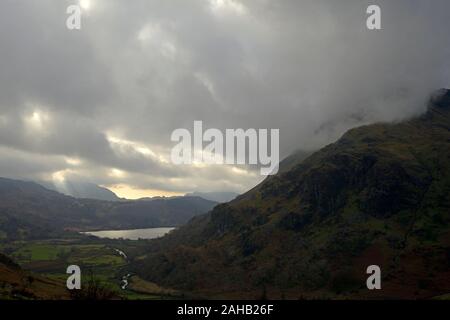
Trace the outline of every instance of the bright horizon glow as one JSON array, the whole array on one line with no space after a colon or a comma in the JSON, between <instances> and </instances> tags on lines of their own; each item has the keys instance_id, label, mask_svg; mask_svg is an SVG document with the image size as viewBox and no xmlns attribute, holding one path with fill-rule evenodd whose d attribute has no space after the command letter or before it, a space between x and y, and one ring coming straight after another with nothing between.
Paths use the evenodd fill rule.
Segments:
<instances>
[{"instance_id":1,"label":"bright horizon glow","mask_svg":"<svg viewBox=\"0 0 450 320\"><path fill-rule=\"evenodd\" d=\"M116 185L102 185L102 187L106 188L115 193L118 197L127 199L132 200L148 197L159 197L157 196L164 197L181 196L185 195L185 193L153 189L143 189L135 188L131 186L124 184L120 184Z\"/></svg>"}]
</instances>

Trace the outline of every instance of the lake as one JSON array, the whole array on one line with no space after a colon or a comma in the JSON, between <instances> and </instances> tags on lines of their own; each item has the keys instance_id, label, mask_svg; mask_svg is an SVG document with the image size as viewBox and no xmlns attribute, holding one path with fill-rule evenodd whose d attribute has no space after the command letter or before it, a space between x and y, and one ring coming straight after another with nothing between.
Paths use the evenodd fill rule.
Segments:
<instances>
[{"instance_id":1,"label":"lake","mask_svg":"<svg viewBox=\"0 0 450 320\"><path fill-rule=\"evenodd\" d=\"M146 239L153 239L158 238L163 236L175 228L171 227L162 227L160 228L148 228L144 229L124 230L109 230L101 231L83 232L83 234L87 234L101 238L116 239L121 239L119 238L131 240Z\"/></svg>"}]
</instances>

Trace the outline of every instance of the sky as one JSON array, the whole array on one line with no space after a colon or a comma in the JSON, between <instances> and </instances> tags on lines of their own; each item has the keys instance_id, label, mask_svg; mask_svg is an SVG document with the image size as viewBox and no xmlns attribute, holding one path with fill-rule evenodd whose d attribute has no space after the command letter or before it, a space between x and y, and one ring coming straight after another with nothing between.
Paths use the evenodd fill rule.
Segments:
<instances>
[{"instance_id":1,"label":"sky","mask_svg":"<svg viewBox=\"0 0 450 320\"><path fill-rule=\"evenodd\" d=\"M37 181L46 180L59 184L78 180L100 184L126 198L163 195L170 196L195 191L225 191L244 192L264 179L254 167L227 165L175 165L170 162L171 134L177 128L192 129L194 120L202 120L206 128L280 129L280 158L298 150L315 150L334 141L348 129L359 125L382 121L399 121L424 112L429 94L438 88L450 86L450 65L449 60L450 2L446 0L415 1L299 0L81 0L0 0L0 176ZM66 9L71 3L82 6L81 30L68 30ZM381 7L381 30L368 30L366 9L372 3Z\"/></svg>"}]
</instances>

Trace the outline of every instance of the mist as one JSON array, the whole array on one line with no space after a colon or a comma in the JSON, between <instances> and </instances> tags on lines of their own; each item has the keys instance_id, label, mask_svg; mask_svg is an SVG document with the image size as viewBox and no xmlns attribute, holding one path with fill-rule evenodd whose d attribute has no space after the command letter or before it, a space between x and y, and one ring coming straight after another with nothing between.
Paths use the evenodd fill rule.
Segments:
<instances>
[{"instance_id":1,"label":"mist","mask_svg":"<svg viewBox=\"0 0 450 320\"><path fill-rule=\"evenodd\" d=\"M65 26L66 8L77 1L44 0L34 2L21 0L0 2L0 176L36 180L75 179L92 182L113 188L119 186L162 194L198 191L245 191L263 179L256 168L225 166L176 166L170 163L171 133L177 128L191 128L195 120L201 120L206 128L280 129L281 159L297 149L314 150L334 141L349 128L369 123L403 120L424 112L429 95L438 88L450 86L449 2L445 0L421 1L375 1L381 7L381 30L368 30L366 9L373 1L349 0L345 1L195 0L151 1L91 0L88 9L83 9L81 31L70 31Z\"/></svg>"}]
</instances>

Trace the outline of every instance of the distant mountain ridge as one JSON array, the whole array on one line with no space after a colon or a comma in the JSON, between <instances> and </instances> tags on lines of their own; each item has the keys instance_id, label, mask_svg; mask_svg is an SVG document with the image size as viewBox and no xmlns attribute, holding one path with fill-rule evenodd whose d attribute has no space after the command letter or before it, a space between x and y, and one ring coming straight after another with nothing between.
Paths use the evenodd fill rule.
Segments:
<instances>
[{"instance_id":1,"label":"distant mountain ridge","mask_svg":"<svg viewBox=\"0 0 450 320\"><path fill-rule=\"evenodd\" d=\"M178 226L185 223L193 217L211 210L218 203L196 197L184 197L173 199L157 199L150 201L129 200L125 201L106 201L91 199L79 199L61 194L55 191L49 190L36 183L9 179L0 178L0 239L26 239L51 237L61 235L65 229L76 230L125 229L159 227L169 227Z\"/></svg>"},{"instance_id":2,"label":"distant mountain ridge","mask_svg":"<svg viewBox=\"0 0 450 320\"><path fill-rule=\"evenodd\" d=\"M185 290L213 298L256 298L265 297L278 299L325 298L427 298L448 294L450 287L450 90L441 90L431 98L426 114L400 123L379 123L349 130L336 142L325 147L306 158L286 162L288 167L229 203L218 205L208 214L196 217L192 221L161 239L153 241L146 251L146 258L134 263L134 270L146 279L164 286ZM370 265L379 265L382 271L382 290L366 290L366 268Z\"/></svg>"},{"instance_id":3,"label":"distant mountain ridge","mask_svg":"<svg viewBox=\"0 0 450 320\"><path fill-rule=\"evenodd\" d=\"M119 198L113 191L90 182L74 181L68 179L59 183L55 183L51 181L38 181L37 183L50 190L56 191L65 195L81 199L91 199L109 201L122 201L127 199ZM185 194L185 197L200 197L207 200L222 203L230 201L237 197L240 194L233 192L192 192ZM175 199L182 196L172 196L168 197L162 196L156 196L154 197L145 197L136 200L145 201L149 201L163 199Z\"/></svg>"},{"instance_id":4,"label":"distant mountain ridge","mask_svg":"<svg viewBox=\"0 0 450 320\"><path fill-rule=\"evenodd\" d=\"M58 184L48 181L37 182L48 189L56 191L63 194L77 198L95 199L99 200L110 201L117 201L122 200L115 193L108 189L97 185L93 183L77 181L66 180Z\"/></svg>"},{"instance_id":5,"label":"distant mountain ridge","mask_svg":"<svg viewBox=\"0 0 450 320\"><path fill-rule=\"evenodd\" d=\"M240 194L233 192L191 192L193 193L188 193L184 196L190 197L194 196L195 197L200 197L208 200L213 201L220 203L228 202L232 200L238 196Z\"/></svg>"}]
</instances>

